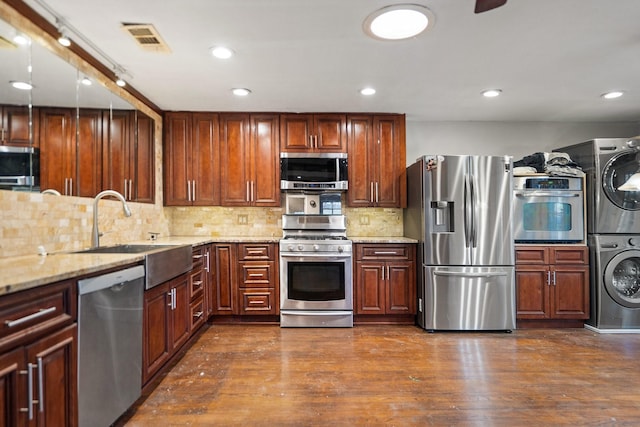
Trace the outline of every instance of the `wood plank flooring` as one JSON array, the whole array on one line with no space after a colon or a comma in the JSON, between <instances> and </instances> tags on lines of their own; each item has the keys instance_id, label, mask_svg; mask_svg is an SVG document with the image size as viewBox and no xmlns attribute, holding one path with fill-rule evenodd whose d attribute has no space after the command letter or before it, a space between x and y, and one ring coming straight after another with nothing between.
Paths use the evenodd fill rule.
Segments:
<instances>
[{"instance_id":1,"label":"wood plank flooring","mask_svg":"<svg viewBox=\"0 0 640 427\"><path fill-rule=\"evenodd\" d=\"M351 329L282 329L277 326L245 325L214 325L202 334L182 359L126 422L125 426L357 426L460 425L481 426L564 425L577 426L596 425L601 426L640 425L640 334L599 334L585 329L519 330L510 333L428 333L414 326L358 326Z\"/></svg>"}]
</instances>

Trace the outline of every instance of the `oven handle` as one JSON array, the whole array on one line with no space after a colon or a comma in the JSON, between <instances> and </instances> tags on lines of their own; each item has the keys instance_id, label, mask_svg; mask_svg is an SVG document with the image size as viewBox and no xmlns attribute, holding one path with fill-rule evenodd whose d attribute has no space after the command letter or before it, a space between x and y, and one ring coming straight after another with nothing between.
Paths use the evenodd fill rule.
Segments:
<instances>
[{"instance_id":1,"label":"oven handle","mask_svg":"<svg viewBox=\"0 0 640 427\"><path fill-rule=\"evenodd\" d=\"M577 197L581 197L581 193L577 193L555 192L517 192L514 194L518 197L559 197L566 198Z\"/></svg>"},{"instance_id":2,"label":"oven handle","mask_svg":"<svg viewBox=\"0 0 640 427\"><path fill-rule=\"evenodd\" d=\"M352 311L336 310L328 310L324 311L320 310L315 311L295 310L296 311L288 310L281 310L281 313L285 314L293 314L303 316L324 316L347 315L352 315L353 313Z\"/></svg>"},{"instance_id":3,"label":"oven handle","mask_svg":"<svg viewBox=\"0 0 640 427\"><path fill-rule=\"evenodd\" d=\"M302 258L314 258L330 260L342 260L351 259L353 254L349 253L343 254L338 254L330 253L332 254L324 253L282 253L281 251L280 258L293 258L297 259Z\"/></svg>"}]
</instances>

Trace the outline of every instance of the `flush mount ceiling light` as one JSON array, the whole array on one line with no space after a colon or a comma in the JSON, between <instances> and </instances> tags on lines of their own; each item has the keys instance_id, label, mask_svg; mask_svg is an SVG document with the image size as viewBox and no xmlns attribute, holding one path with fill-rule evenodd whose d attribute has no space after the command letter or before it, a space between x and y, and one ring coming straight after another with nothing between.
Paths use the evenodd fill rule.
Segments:
<instances>
[{"instance_id":1,"label":"flush mount ceiling light","mask_svg":"<svg viewBox=\"0 0 640 427\"><path fill-rule=\"evenodd\" d=\"M373 38L383 40L402 40L415 37L433 26L435 21L435 15L426 7L416 4L398 4L384 7L375 11L366 18L363 24L363 28L366 34Z\"/></svg>"},{"instance_id":2,"label":"flush mount ceiling light","mask_svg":"<svg viewBox=\"0 0 640 427\"><path fill-rule=\"evenodd\" d=\"M242 97L249 95L252 92L248 89L244 88L234 88L233 90L232 88L232 93L237 96Z\"/></svg>"},{"instance_id":3,"label":"flush mount ceiling light","mask_svg":"<svg viewBox=\"0 0 640 427\"><path fill-rule=\"evenodd\" d=\"M233 56L234 55L234 51L226 47L222 46L215 46L210 49L212 55L217 58L222 59L227 59Z\"/></svg>"},{"instance_id":4,"label":"flush mount ceiling light","mask_svg":"<svg viewBox=\"0 0 640 427\"><path fill-rule=\"evenodd\" d=\"M33 89L33 85L27 82L19 81L10 81L9 83L15 88L21 90L29 90Z\"/></svg>"},{"instance_id":5,"label":"flush mount ceiling light","mask_svg":"<svg viewBox=\"0 0 640 427\"><path fill-rule=\"evenodd\" d=\"M490 98L497 97L502 94L502 90L498 89L489 89L484 91L480 93L485 97Z\"/></svg>"},{"instance_id":6,"label":"flush mount ceiling light","mask_svg":"<svg viewBox=\"0 0 640 427\"><path fill-rule=\"evenodd\" d=\"M360 90L361 95L368 96L374 95L376 92L375 88L367 87Z\"/></svg>"},{"instance_id":7,"label":"flush mount ceiling light","mask_svg":"<svg viewBox=\"0 0 640 427\"><path fill-rule=\"evenodd\" d=\"M81 83L86 86L90 86L92 85L92 81L87 77L86 76L81 79Z\"/></svg>"},{"instance_id":8,"label":"flush mount ceiling light","mask_svg":"<svg viewBox=\"0 0 640 427\"><path fill-rule=\"evenodd\" d=\"M607 99L615 99L621 97L624 93L621 91L610 91L612 92L608 92L601 95L602 98Z\"/></svg>"}]
</instances>

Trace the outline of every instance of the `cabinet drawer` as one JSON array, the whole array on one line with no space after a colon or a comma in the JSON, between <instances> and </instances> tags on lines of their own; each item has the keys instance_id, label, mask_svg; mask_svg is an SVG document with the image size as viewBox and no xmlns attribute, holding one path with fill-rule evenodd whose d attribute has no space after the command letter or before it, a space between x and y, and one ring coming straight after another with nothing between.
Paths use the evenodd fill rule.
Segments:
<instances>
[{"instance_id":1,"label":"cabinet drawer","mask_svg":"<svg viewBox=\"0 0 640 427\"><path fill-rule=\"evenodd\" d=\"M360 260L379 260L383 259L400 260L413 260L414 246L412 245L360 245L356 244L356 258Z\"/></svg>"},{"instance_id":2,"label":"cabinet drawer","mask_svg":"<svg viewBox=\"0 0 640 427\"><path fill-rule=\"evenodd\" d=\"M549 264L549 257L548 248L544 247L516 247L515 254L515 263L517 264L540 265Z\"/></svg>"},{"instance_id":3,"label":"cabinet drawer","mask_svg":"<svg viewBox=\"0 0 640 427\"><path fill-rule=\"evenodd\" d=\"M274 280L275 280L274 267L275 263L271 261L268 262L246 262L240 263L240 287L250 287L254 288L258 287L265 288L275 287Z\"/></svg>"},{"instance_id":4,"label":"cabinet drawer","mask_svg":"<svg viewBox=\"0 0 640 427\"><path fill-rule=\"evenodd\" d=\"M76 281L67 281L56 284L47 285L34 289L6 296L0 299L0 349L7 348L12 345L29 339L66 324L70 324L77 318Z\"/></svg>"},{"instance_id":5,"label":"cabinet drawer","mask_svg":"<svg viewBox=\"0 0 640 427\"><path fill-rule=\"evenodd\" d=\"M200 325L204 323L206 319L204 308L204 299L205 298L201 297L194 301L190 305L190 318L191 320L190 331L194 331L201 326Z\"/></svg>"},{"instance_id":6,"label":"cabinet drawer","mask_svg":"<svg viewBox=\"0 0 640 427\"><path fill-rule=\"evenodd\" d=\"M263 289L244 289L240 291L241 302L240 306L241 314L277 314L275 292L273 289L269 290Z\"/></svg>"},{"instance_id":7,"label":"cabinet drawer","mask_svg":"<svg viewBox=\"0 0 640 427\"><path fill-rule=\"evenodd\" d=\"M190 277L190 281L189 292L190 300L192 300L203 294L205 283L205 271L201 268L196 271L192 271Z\"/></svg>"},{"instance_id":8,"label":"cabinet drawer","mask_svg":"<svg viewBox=\"0 0 640 427\"><path fill-rule=\"evenodd\" d=\"M265 244L239 244L239 250L238 254L240 260L274 260L274 255L273 244L263 243Z\"/></svg>"},{"instance_id":9,"label":"cabinet drawer","mask_svg":"<svg viewBox=\"0 0 640 427\"><path fill-rule=\"evenodd\" d=\"M205 246L200 246L193 249L192 254L193 261L193 265L192 269L196 269L203 266L204 265L205 253Z\"/></svg>"},{"instance_id":10,"label":"cabinet drawer","mask_svg":"<svg viewBox=\"0 0 640 427\"><path fill-rule=\"evenodd\" d=\"M587 265L589 263L588 254L588 247L565 247L563 248L550 248L550 263L555 264L570 264L574 265L579 264Z\"/></svg>"}]
</instances>

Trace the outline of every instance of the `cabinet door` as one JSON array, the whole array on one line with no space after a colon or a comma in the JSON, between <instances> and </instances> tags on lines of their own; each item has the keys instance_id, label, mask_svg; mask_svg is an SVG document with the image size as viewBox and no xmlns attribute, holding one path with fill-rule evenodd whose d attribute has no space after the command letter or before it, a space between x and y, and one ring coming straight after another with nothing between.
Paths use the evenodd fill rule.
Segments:
<instances>
[{"instance_id":1,"label":"cabinet door","mask_svg":"<svg viewBox=\"0 0 640 427\"><path fill-rule=\"evenodd\" d=\"M552 275L552 281L551 292L552 292L550 313L553 318L562 319L589 319L589 269L585 266L554 266L551 271Z\"/></svg>"},{"instance_id":2,"label":"cabinet door","mask_svg":"<svg viewBox=\"0 0 640 427\"><path fill-rule=\"evenodd\" d=\"M252 149L251 158L251 197L252 205L262 207L275 207L280 206L280 182L279 159L280 146L279 143L279 116L271 114L258 115L256 114L251 116L251 145Z\"/></svg>"},{"instance_id":3,"label":"cabinet door","mask_svg":"<svg viewBox=\"0 0 640 427\"><path fill-rule=\"evenodd\" d=\"M356 264L356 282L355 297L356 301L355 314L385 314L385 309L386 303L385 299L386 295L385 286L385 267L384 263L374 263L368 262L366 263L358 261Z\"/></svg>"},{"instance_id":4,"label":"cabinet door","mask_svg":"<svg viewBox=\"0 0 640 427\"><path fill-rule=\"evenodd\" d=\"M191 183L191 116L189 113L168 113L165 120L164 169L164 203L168 206L180 206L191 205L190 189Z\"/></svg>"},{"instance_id":5,"label":"cabinet door","mask_svg":"<svg viewBox=\"0 0 640 427\"><path fill-rule=\"evenodd\" d=\"M221 206L250 206L250 199L251 187L250 138L249 132L250 120L248 114L221 114L220 119L221 134L220 141L220 148Z\"/></svg>"},{"instance_id":6,"label":"cabinet door","mask_svg":"<svg viewBox=\"0 0 640 427\"><path fill-rule=\"evenodd\" d=\"M190 293L190 278L188 272L170 281L170 287L173 291L173 308L170 312L171 322L170 320L171 330L171 350L176 349L183 345L188 339L190 334L191 328Z\"/></svg>"},{"instance_id":7,"label":"cabinet door","mask_svg":"<svg viewBox=\"0 0 640 427\"><path fill-rule=\"evenodd\" d=\"M128 180L132 178L131 168L132 144L132 128L131 124L132 116L132 112L128 111L113 111L104 117L105 137L103 141L103 188L116 190L127 198L125 199L130 199L128 192L129 188L128 184Z\"/></svg>"},{"instance_id":8,"label":"cabinet door","mask_svg":"<svg viewBox=\"0 0 640 427\"><path fill-rule=\"evenodd\" d=\"M41 396L42 400L34 408L36 421L33 425L54 427L61 426L73 426L78 424L77 415L77 325L75 324L60 331L47 336L26 347L27 361L36 366L33 378L33 387L34 397Z\"/></svg>"},{"instance_id":9,"label":"cabinet door","mask_svg":"<svg viewBox=\"0 0 640 427\"><path fill-rule=\"evenodd\" d=\"M347 204L351 207L365 207L372 206L373 202L373 185L375 178L371 175L374 173L375 151L373 145L373 123L371 115L357 115L348 117L348 174L349 188L347 192Z\"/></svg>"},{"instance_id":10,"label":"cabinet door","mask_svg":"<svg viewBox=\"0 0 640 427\"><path fill-rule=\"evenodd\" d=\"M20 410L27 407L27 400L26 375L23 373L27 370L24 351L21 347L11 352L0 356L0 425L7 426L13 426L26 425L27 421L27 413Z\"/></svg>"},{"instance_id":11,"label":"cabinet door","mask_svg":"<svg viewBox=\"0 0 640 427\"><path fill-rule=\"evenodd\" d=\"M133 186L129 192L132 200L143 203L154 203L155 195L155 125L154 120L138 111L136 114L136 128L135 143L132 161L134 171L132 176Z\"/></svg>"},{"instance_id":12,"label":"cabinet door","mask_svg":"<svg viewBox=\"0 0 640 427\"><path fill-rule=\"evenodd\" d=\"M217 244L213 246L214 254L214 264L213 268L214 290L215 294L213 310L213 314L225 314L230 315L239 313L236 307L237 279L237 257L235 244Z\"/></svg>"},{"instance_id":13,"label":"cabinet door","mask_svg":"<svg viewBox=\"0 0 640 427\"><path fill-rule=\"evenodd\" d=\"M415 304L416 296L415 262L395 262L393 263L388 263L386 267L387 271L387 281L386 314L415 314L416 310Z\"/></svg>"},{"instance_id":14,"label":"cabinet door","mask_svg":"<svg viewBox=\"0 0 640 427\"><path fill-rule=\"evenodd\" d=\"M524 319L543 319L548 317L549 309L549 286L548 282L550 273L548 266L528 265L517 265L515 273L516 279L516 306L517 318Z\"/></svg>"},{"instance_id":15,"label":"cabinet door","mask_svg":"<svg viewBox=\"0 0 640 427\"><path fill-rule=\"evenodd\" d=\"M41 189L54 189L65 195L77 195L72 191L75 181L76 155L74 133L74 124L70 109L41 109L40 114L40 137Z\"/></svg>"},{"instance_id":16,"label":"cabinet door","mask_svg":"<svg viewBox=\"0 0 640 427\"><path fill-rule=\"evenodd\" d=\"M314 151L329 152L347 152L346 116L341 114L318 114L314 116L314 128L315 136Z\"/></svg>"},{"instance_id":17,"label":"cabinet door","mask_svg":"<svg viewBox=\"0 0 640 427\"><path fill-rule=\"evenodd\" d=\"M0 143L4 145L19 146L28 147L32 146L30 136L29 124L30 120L29 113L29 108L26 106L5 106L3 109L3 116L0 121L2 125L0 132ZM33 108L32 113L34 115L33 120L34 131L33 138L34 146L38 145L37 131L38 125L37 115L38 110Z\"/></svg>"},{"instance_id":18,"label":"cabinet door","mask_svg":"<svg viewBox=\"0 0 640 427\"><path fill-rule=\"evenodd\" d=\"M205 310L205 321L213 312L215 293L213 286L214 282L212 272L212 253L211 246L207 245L203 250L204 260L204 281L205 279L204 288Z\"/></svg>"},{"instance_id":19,"label":"cabinet door","mask_svg":"<svg viewBox=\"0 0 640 427\"><path fill-rule=\"evenodd\" d=\"M304 152L312 150L313 145L312 138L314 122L313 121L313 115L309 114L282 114L280 117L280 144L282 152Z\"/></svg>"},{"instance_id":20,"label":"cabinet door","mask_svg":"<svg viewBox=\"0 0 640 427\"><path fill-rule=\"evenodd\" d=\"M209 206L219 205L220 201L219 151L219 121L217 114L205 113L193 113L192 134L193 140L189 150L190 166L192 168L191 177L192 205Z\"/></svg>"},{"instance_id":21,"label":"cabinet door","mask_svg":"<svg viewBox=\"0 0 640 427\"><path fill-rule=\"evenodd\" d=\"M374 173L376 177L374 188L376 205L382 207L406 207L406 151L404 139L404 116L375 116L373 121L374 131L374 145L377 149L377 159L372 165L377 169Z\"/></svg>"},{"instance_id":22,"label":"cabinet door","mask_svg":"<svg viewBox=\"0 0 640 427\"><path fill-rule=\"evenodd\" d=\"M143 384L147 382L160 368L170 357L172 348L170 342L169 292L170 290L167 284L162 284L144 292L144 308L143 312L144 320L143 325L144 329L143 348Z\"/></svg>"},{"instance_id":23,"label":"cabinet door","mask_svg":"<svg viewBox=\"0 0 640 427\"><path fill-rule=\"evenodd\" d=\"M103 189L102 184L102 161L103 119L103 114L102 110L92 109L82 109L79 111L78 126L78 138L77 149L78 173L75 187L77 188L77 195L84 197L94 197Z\"/></svg>"}]
</instances>

